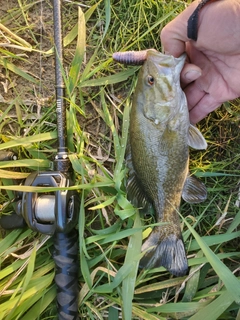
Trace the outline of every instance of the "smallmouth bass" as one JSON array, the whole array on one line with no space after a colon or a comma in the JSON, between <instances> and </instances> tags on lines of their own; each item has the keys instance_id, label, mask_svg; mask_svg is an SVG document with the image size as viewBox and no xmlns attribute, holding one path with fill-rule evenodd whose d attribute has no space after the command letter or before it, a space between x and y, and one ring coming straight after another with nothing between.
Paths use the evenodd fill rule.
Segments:
<instances>
[{"instance_id":1,"label":"smallmouth bass","mask_svg":"<svg viewBox=\"0 0 240 320\"><path fill-rule=\"evenodd\" d=\"M114 53L113 57L116 61L129 64L143 64L139 72L137 84L134 95L130 117L129 150L126 157L126 161L129 168L129 178L127 186L128 197L136 207L147 209L149 203L154 209L157 221L165 224L154 227L147 240L143 243L142 250L145 254L139 263L141 268L154 268L162 266L175 276L181 276L186 274L188 270L187 260L181 232L178 212L180 206L181 198L190 203L198 203L204 201L207 195L206 188L202 182L189 174L189 146L195 149L206 149L207 143L198 129L190 124L186 97L180 86L180 74L185 61L185 54L178 58L160 53L153 49L139 52Z\"/></svg>"}]
</instances>

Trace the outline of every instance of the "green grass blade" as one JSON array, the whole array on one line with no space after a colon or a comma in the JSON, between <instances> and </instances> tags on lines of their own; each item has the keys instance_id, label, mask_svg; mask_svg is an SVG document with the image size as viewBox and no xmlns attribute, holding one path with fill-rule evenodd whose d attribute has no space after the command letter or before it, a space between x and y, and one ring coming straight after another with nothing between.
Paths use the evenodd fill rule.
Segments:
<instances>
[{"instance_id":1,"label":"green grass blade","mask_svg":"<svg viewBox=\"0 0 240 320\"><path fill-rule=\"evenodd\" d=\"M53 132L50 132L38 134L31 136L19 138L15 140L13 140L0 144L0 150L9 149L11 149L15 147L20 146L28 145L32 143L50 140L52 139L56 139L57 137L57 132L55 131L51 131Z\"/></svg>"},{"instance_id":2,"label":"green grass blade","mask_svg":"<svg viewBox=\"0 0 240 320\"><path fill-rule=\"evenodd\" d=\"M13 245L19 236L22 232L23 231L19 229L15 229L17 230L14 230L9 234L4 237L6 238L1 239L0 244L0 256L9 248Z\"/></svg>"},{"instance_id":3,"label":"green grass blade","mask_svg":"<svg viewBox=\"0 0 240 320\"><path fill-rule=\"evenodd\" d=\"M57 292L56 293L56 288L55 286L51 286L49 290L41 292L34 296L33 301L31 302L35 303L31 305L34 305L28 310L29 306L29 302L27 301L26 300L22 307L29 311L24 314L24 319L22 320L30 320L39 319L39 314L41 313L55 300ZM26 303L26 307L25 305Z\"/></svg>"},{"instance_id":4,"label":"green grass blade","mask_svg":"<svg viewBox=\"0 0 240 320\"><path fill-rule=\"evenodd\" d=\"M230 241L239 237L240 237L240 231L238 231L236 232L221 234L212 235L210 236L212 237L206 236L201 237L204 242L209 246L213 246L219 244ZM190 246L188 249L188 251L194 251L200 249L200 246L197 240L192 240ZM234 227L233 231L235 229Z\"/></svg>"},{"instance_id":5,"label":"green grass blade","mask_svg":"<svg viewBox=\"0 0 240 320\"><path fill-rule=\"evenodd\" d=\"M28 178L26 177L30 174L26 173L16 172L5 170L0 169L0 178L11 179L23 179Z\"/></svg>"},{"instance_id":6,"label":"green grass blade","mask_svg":"<svg viewBox=\"0 0 240 320\"><path fill-rule=\"evenodd\" d=\"M136 278L138 272L139 258L141 253L142 237L142 231L140 230L133 235L132 235L129 241L128 247L125 258L124 265L131 265L131 270L128 275L124 279L122 283L122 291L123 311L123 320L132 320L132 304L134 293ZM141 228L141 222L138 210L137 210L136 214L133 228Z\"/></svg>"},{"instance_id":7,"label":"green grass blade","mask_svg":"<svg viewBox=\"0 0 240 320\"><path fill-rule=\"evenodd\" d=\"M77 83L79 77L80 71L84 57L86 44L86 32L85 21L85 17L79 5L78 10L78 33L77 44L74 58L73 58L69 74L69 92L72 93Z\"/></svg>"},{"instance_id":8,"label":"green grass blade","mask_svg":"<svg viewBox=\"0 0 240 320\"><path fill-rule=\"evenodd\" d=\"M116 160L117 158L118 160L121 147L120 144L120 140L112 117L109 111L104 95L104 91L102 90L100 93L101 101L104 113L105 119L104 119L106 123L109 127L112 132L113 136L113 138L115 154Z\"/></svg>"},{"instance_id":9,"label":"green grass blade","mask_svg":"<svg viewBox=\"0 0 240 320\"><path fill-rule=\"evenodd\" d=\"M116 74L96 79L86 80L80 83L80 87L82 87L103 86L111 84L114 84L125 81L131 76L135 74L135 73L138 68L134 67L135 68L129 68L128 70L122 71Z\"/></svg>"},{"instance_id":10,"label":"green grass blade","mask_svg":"<svg viewBox=\"0 0 240 320\"><path fill-rule=\"evenodd\" d=\"M122 128L122 136L120 140L120 149L118 153L118 157L116 159L117 161L114 172L114 179L115 181L120 178L119 177L120 172L122 169L124 161L125 155L128 139L128 135L130 120L130 110L129 101L127 101L124 107L123 115ZM117 184L118 185L122 184L121 183L120 180Z\"/></svg>"},{"instance_id":11,"label":"green grass blade","mask_svg":"<svg viewBox=\"0 0 240 320\"><path fill-rule=\"evenodd\" d=\"M188 302L192 301L196 294L199 286L200 270L199 265L195 266L193 266L190 270L189 275L191 275L190 279L187 282L186 287L182 300L182 302ZM196 254L196 258L200 257L200 259L203 255L202 251L201 250Z\"/></svg>"},{"instance_id":12,"label":"green grass blade","mask_svg":"<svg viewBox=\"0 0 240 320\"><path fill-rule=\"evenodd\" d=\"M48 161L49 160L33 159L25 159L23 160L5 161L1 161L0 164L0 168L14 168L27 167L46 168L50 168L52 162Z\"/></svg>"},{"instance_id":13,"label":"green grass blade","mask_svg":"<svg viewBox=\"0 0 240 320\"><path fill-rule=\"evenodd\" d=\"M36 280L34 284L25 291L22 295L22 300L20 301L25 301L29 298L28 303L31 299L31 298L38 294L42 295L42 291L52 283L54 275L52 273L41 278ZM2 312L1 316L7 316L8 313L9 315L9 311L12 311L18 301L19 297L17 296L12 299L2 303L1 306L1 312ZM20 313L21 311L21 305L19 305L15 311L14 309L15 314ZM4 318L0 318L3 319L7 319L6 317ZM13 317L8 320L12 319Z\"/></svg>"},{"instance_id":14,"label":"green grass blade","mask_svg":"<svg viewBox=\"0 0 240 320\"><path fill-rule=\"evenodd\" d=\"M94 242L98 242L102 244L105 244L111 242L117 241L124 238L128 237L140 231L141 230L142 232L142 228L136 228L132 229L127 229L119 232L115 234L101 235L92 236L87 238L86 240L86 244L89 244Z\"/></svg>"},{"instance_id":15,"label":"green grass blade","mask_svg":"<svg viewBox=\"0 0 240 320\"><path fill-rule=\"evenodd\" d=\"M215 271L223 282L227 289L229 294L236 302L236 303L240 303L240 282L232 273L229 268L227 268L225 264L219 259L207 245L197 233L187 221L182 217L187 226L191 232L198 243L201 249L212 266Z\"/></svg>"},{"instance_id":16,"label":"green grass blade","mask_svg":"<svg viewBox=\"0 0 240 320\"><path fill-rule=\"evenodd\" d=\"M160 306L149 308L146 310L149 312L153 312L168 313L166 314L173 313L183 313L182 317L187 315L196 313L196 312L204 307L209 303L207 302L181 302L177 303L168 303Z\"/></svg>"},{"instance_id":17,"label":"green grass blade","mask_svg":"<svg viewBox=\"0 0 240 320\"><path fill-rule=\"evenodd\" d=\"M200 320L204 319L205 320L209 320L218 319L224 312L234 301L233 296L229 294L227 290L224 292L212 302L211 303L200 310L194 315L188 320Z\"/></svg>"},{"instance_id":18,"label":"green grass blade","mask_svg":"<svg viewBox=\"0 0 240 320\"><path fill-rule=\"evenodd\" d=\"M18 298L15 305L12 309L11 311L6 318L6 320L11 320L14 313L18 305L27 289L32 277L34 270L35 263L36 257L36 246L35 246L32 251L31 255L28 261L28 264L26 274L24 278L23 283L21 290L21 293Z\"/></svg>"},{"instance_id":19,"label":"green grass blade","mask_svg":"<svg viewBox=\"0 0 240 320\"><path fill-rule=\"evenodd\" d=\"M136 288L135 293L136 294L141 294L160 290L165 288L165 289L181 285L181 284L186 277L177 277L179 278L175 278L167 280L166 280L152 284L148 284L140 287L141 288Z\"/></svg>"},{"instance_id":20,"label":"green grass blade","mask_svg":"<svg viewBox=\"0 0 240 320\"><path fill-rule=\"evenodd\" d=\"M115 200L116 198L116 196L114 196L107 199L107 200L101 203L100 204L93 207L90 207L89 210L94 210L101 209L112 204Z\"/></svg>"},{"instance_id":21,"label":"green grass blade","mask_svg":"<svg viewBox=\"0 0 240 320\"><path fill-rule=\"evenodd\" d=\"M234 229L235 230L240 224L240 210L239 210L234 219L229 227L227 232L231 234L231 231L232 233Z\"/></svg>"},{"instance_id":22,"label":"green grass blade","mask_svg":"<svg viewBox=\"0 0 240 320\"><path fill-rule=\"evenodd\" d=\"M119 311L115 308L111 306L109 309L108 316L108 320L115 319L119 319Z\"/></svg>"},{"instance_id":23,"label":"green grass blade","mask_svg":"<svg viewBox=\"0 0 240 320\"><path fill-rule=\"evenodd\" d=\"M110 23L111 19L111 4L110 0L106 0L104 1L105 9L105 17L106 15L105 23L104 34L103 32L102 40L102 42L104 38L107 33Z\"/></svg>"},{"instance_id":24,"label":"green grass blade","mask_svg":"<svg viewBox=\"0 0 240 320\"><path fill-rule=\"evenodd\" d=\"M81 272L85 281L90 289L92 286L92 282L91 277L88 266L85 254L87 254L87 252L84 235L85 222L85 218L84 199L84 192L82 192L81 199L80 211L79 216L79 226L78 224L79 232L79 246L80 262L80 266Z\"/></svg>"}]
</instances>

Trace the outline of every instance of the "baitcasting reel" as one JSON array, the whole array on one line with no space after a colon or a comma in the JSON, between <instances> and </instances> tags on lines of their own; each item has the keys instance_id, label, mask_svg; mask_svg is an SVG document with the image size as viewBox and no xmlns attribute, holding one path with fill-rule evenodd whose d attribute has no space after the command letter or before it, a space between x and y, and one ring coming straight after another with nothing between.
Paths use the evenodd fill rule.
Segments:
<instances>
[{"instance_id":1,"label":"baitcasting reel","mask_svg":"<svg viewBox=\"0 0 240 320\"><path fill-rule=\"evenodd\" d=\"M23 192L19 198L16 207L16 213L8 216L2 216L0 222L1 226L5 229L13 229L23 227L27 224L32 230L45 234L52 235L56 232L62 232L67 233L73 229L77 223L79 211L79 196L77 192L72 190L67 190L65 189L73 185L72 181L68 177L68 175L58 171L51 171L47 172L33 172L27 177L24 183L25 186L42 187L50 188L53 187L59 187L64 189L58 191L42 193L32 192Z\"/></svg>"},{"instance_id":2,"label":"baitcasting reel","mask_svg":"<svg viewBox=\"0 0 240 320\"><path fill-rule=\"evenodd\" d=\"M43 234L52 235L54 248L52 255L55 265L55 281L57 289L57 296L56 300L59 320L78 320L78 292L79 294L78 279L79 264L78 255L78 233L74 228L77 223L80 205L79 196L75 190L67 190L73 184L69 177L69 168L70 164L68 157L60 155L60 152L55 160L56 171L40 172L34 172L29 175L24 182L24 186L41 187L46 188L47 192L43 193L33 192L24 192L18 195L14 205L16 213L9 215L3 215L0 220L0 226L5 229L12 229L26 227L26 225L33 230ZM10 152L0 151L0 161L15 160L17 159L14 153ZM61 190L51 191L53 187L61 188Z\"/></svg>"},{"instance_id":3,"label":"baitcasting reel","mask_svg":"<svg viewBox=\"0 0 240 320\"><path fill-rule=\"evenodd\" d=\"M25 181L25 185L30 186L53 187L60 187L66 189L45 194L26 192L23 193L22 198L18 203L18 207L17 214L22 216L31 229L44 234L52 235L56 232L69 232L77 223L79 208L79 197L76 191L65 190L73 184L67 176L60 172L34 172L29 175Z\"/></svg>"}]
</instances>

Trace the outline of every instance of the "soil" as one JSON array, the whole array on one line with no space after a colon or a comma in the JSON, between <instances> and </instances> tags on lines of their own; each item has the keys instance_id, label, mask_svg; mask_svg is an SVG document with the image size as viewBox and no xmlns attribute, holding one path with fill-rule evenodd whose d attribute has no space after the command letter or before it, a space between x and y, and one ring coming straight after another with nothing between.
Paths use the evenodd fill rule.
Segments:
<instances>
[{"instance_id":1,"label":"soil","mask_svg":"<svg viewBox=\"0 0 240 320\"><path fill-rule=\"evenodd\" d=\"M29 52L13 48L13 40L6 49L25 60L13 60L15 65L34 77L39 83L35 85L30 83L21 77L13 73L9 76L9 71L1 65L1 87L0 91L2 98L9 104L15 97L17 91L24 104L29 105L42 98L46 100L50 98L54 95L54 66L53 55L47 56L45 54L37 51L48 51L53 45L53 38L52 7L48 1L39 2L26 12L26 17L27 21L24 21L23 17L20 12L16 17L13 12L20 11L16 1L12 0L1 3L0 14L1 21L4 21L4 26L10 29L14 33L26 41L33 46L34 51ZM9 38L6 32L1 35L1 43L6 43L5 35ZM7 16L13 16L10 21L3 18ZM34 43L32 34L36 40ZM9 78L12 80L10 84Z\"/></svg>"}]
</instances>

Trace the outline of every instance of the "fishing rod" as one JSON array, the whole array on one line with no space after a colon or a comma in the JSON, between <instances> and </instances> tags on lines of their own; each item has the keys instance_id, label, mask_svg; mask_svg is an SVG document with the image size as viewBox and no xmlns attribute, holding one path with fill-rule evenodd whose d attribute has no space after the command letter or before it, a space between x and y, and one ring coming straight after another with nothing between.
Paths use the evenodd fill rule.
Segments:
<instances>
[{"instance_id":1,"label":"fishing rod","mask_svg":"<svg viewBox=\"0 0 240 320\"><path fill-rule=\"evenodd\" d=\"M57 288L57 307L59 320L78 320L78 295L79 291L78 282L78 272L79 268L78 253L78 235L75 229L78 219L79 209L80 205L78 192L64 189L72 185L71 175L72 169L68 154L67 143L66 110L64 81L62 76L63 54L62 28L61 9L61 0L53 0L53 17L54 31L55 53L55 84L58 144L57 152L54 162L54 171L38 172L32 172L25 180L24 185L27 186L61 187L61 190L44 194L35 192L23 192L19 201L16 207L16 212L10 216L2 216L0 223L4 229L20 228L26 225L33 230L45 234L53 236L54 247L53 256L55 264L55 281ZM13 160L13 153L9 152L0 154L0 160Z\"/></svg>"}]
</instances>

